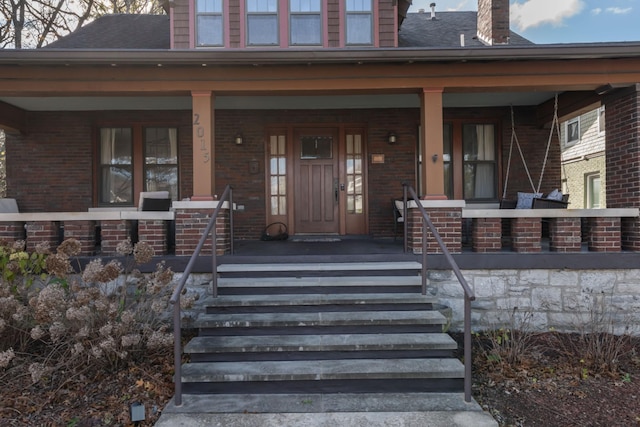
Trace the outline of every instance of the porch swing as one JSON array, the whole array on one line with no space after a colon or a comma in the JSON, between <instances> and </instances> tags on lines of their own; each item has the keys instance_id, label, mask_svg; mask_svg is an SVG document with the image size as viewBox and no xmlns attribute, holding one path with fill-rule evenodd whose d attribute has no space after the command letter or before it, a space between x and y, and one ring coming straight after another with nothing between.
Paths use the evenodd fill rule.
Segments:
<instances>
[{"instance_id":1,"label":"porch swing","mask_svg":"<svg viewBox=\"0 0 640 427\"><path fill-rule=\"evenodd\" d=\"M566 208L568 203L569 194L564 194L557 188L545 195L540 190L548 158L549 151L553 137L554 129L557 133L558 139L560 139L560 134L558 114L558 95L555 94L554 115L544 157L537 188L534 184L515 131L515 122L513 105L511 105L511 138L504 186L502 198L500 204L500 209L557 209ZM531 187L532 193L520 192L517 193L517 200L506 199L514 142L518 151Z\"/></svg>"}]
</instances>

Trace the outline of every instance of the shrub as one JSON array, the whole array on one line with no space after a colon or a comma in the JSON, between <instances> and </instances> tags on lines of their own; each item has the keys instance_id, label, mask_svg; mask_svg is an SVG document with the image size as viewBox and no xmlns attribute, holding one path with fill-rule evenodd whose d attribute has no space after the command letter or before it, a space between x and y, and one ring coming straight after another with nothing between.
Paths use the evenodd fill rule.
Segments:
<instances>
[{"instance_id":1,"label":"shrub","mask_svg":"<svg viewBox=\"0 0 640 427\"><path fill-rule=\"evenodd\" d=\"M0 249L0 266L4 268L0 284L0 373L20 364L21 356L31 356L28 371L34 383L47 379L64 381L66 373L94 369L113 370L123 363L137 360L161 349L165 349L173 343L173 334L169 326L168 301L173 290L173 272L161 262L152 273L143 274L134 267L139 264L149 262L153 256L153 249L143 241L132 246L130 241L123 242L117 247L121 258L104 263L100 258L90 261L82 271L71 269L71 258L79 253L79 243L72 238L62 243L54 254L40 248L33 254L28 254L20 247L3 245ZM187 295L181 299L185 306L194 301Z\"/></svg>"}]
</instances>

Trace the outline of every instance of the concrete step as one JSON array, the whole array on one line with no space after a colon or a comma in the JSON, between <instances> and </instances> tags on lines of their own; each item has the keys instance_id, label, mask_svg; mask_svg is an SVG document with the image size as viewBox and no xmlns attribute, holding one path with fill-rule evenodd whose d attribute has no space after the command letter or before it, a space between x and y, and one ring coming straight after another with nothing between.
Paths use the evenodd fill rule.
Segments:
<instances>
[{"instance_id":1,"label":"concrete step","mask_svg":"<svg viewBox=\"0 0 640 427\"><path fill-rule=\"evenodd\" d=\"M323 294L292 294L270 295L229 295L219 296L216 298L208 297L203 300L202 304L209 307L258 306L300 306L347 305L357 305L361 306L369 304L422 304L435 303L435 298L413 293L398 293L394 294L380 293L335 294Z\"/></svg>"},{"instance_id":2,"label":"concrete step","mask_svg":"<svg viewBox=\"0 0 640 427\"><path fill-rule=\"evenodd\" d=\"M191 362L255 360L324 360L350 358L404 358L449 357L457 348L457 344L449 335L433 333L429 334L420 333L418 334L344 334L322 335L276 335L254 336L218 336L196 337L185 347L185 352L190 354Z\"/></svg>"},{"instance_id":3,"label":"concrete step","mask_svg":"<svg viewBox=\"0 0 640 427\"><path fill-rule=\"evenodd\" d=\"M372 275L376 275L393 273L398 276L403 275L416 275L421 269L421 264L414 261L402 261L398 262L353 262L283 263L253 264L219 264L218 273L223 277L258 277L281 276L299 277L312 276L321 276L325 277L335 275L341 276L360 275L365 271Z\"/></svg>"},{"instance_id":4,"label":"concrete step","mask_svg":"<svg viewBox=\"0 0 640 427\"><path fill-rule=\"evenodd\" d=\"M236 427L334 427L338 426L355 427L498 427L498 423L488 414L484 412L467 411L385 412L360 412L338 413L333 412L313 413L251 413L241 414L173 413L164 410L155 427L200 427L213 426Z\"/></svg>"},{"instance_id":5,"label":"concrete step","mask_svg":"<svg viewBox=\"0 0 640 427\"><path fill-rule=\"evenodd\" d=\"M204 395L184 394L181 406L176 406L172 399L165 408L155 427L196 426L257 427L331 427L338 426L361 427L389 427L394 426L417 427L497 427L498 423L474 401L466 403L461 393L340 393L336 394L221 394L213 396Z\"/></svg>"},{"instance_id":6,"label":"concrete step","mask_svg":"<svg viewBox=\"0 0 640 427\"><path fill-rule=\"evenodd\" d=\"M193 323L196 328L237 328L270 327L282 328L288 327L337 326L405 325L443 325L446 321L445 317L437 311L432 310L408 311L363 311L352 312L321 312L283 313L255 313L223 314L203 313L199 315Z\"/></svg>"},{"instance_id":7,"label":"concrete step","mask_svg":"<svg viewBox=\"0 0 640 427\"><path fill-rule=\"evenodd\" d=\"M182 369L183 390L187 393L273 393L351 392L356 393L376 390L414 392L449 392L462 390L464 370L463 365L456 359L357 359L294 361L207 362L185 364Z\"/></svg>"},{"instance_id":8,"label":"concrete step","mask_svg":"<svg viewBox=\"0 0 640 427\"><path fill-rule=\"evenodd\" d=\"M265 294L327 293L327 294L346 293L420 293L421 281L420 276L368 276L346 277L285 277L239 278L219 278L218 283L218 291L220 295Z\"/></svg>"}]
</instances>

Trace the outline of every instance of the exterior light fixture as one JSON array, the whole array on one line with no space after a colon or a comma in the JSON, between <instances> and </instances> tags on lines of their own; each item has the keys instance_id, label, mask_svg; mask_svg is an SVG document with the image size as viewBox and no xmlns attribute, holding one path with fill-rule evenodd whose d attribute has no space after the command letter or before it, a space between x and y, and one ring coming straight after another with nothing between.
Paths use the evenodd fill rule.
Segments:
<instances>
[{"instance_id":1,"label":"exterior light fixture","mask_svg":"<svg viewBox=\"0 0 640 427\"><path fill-rule=\"evenodd\" d=\"M235 137L235 144L238 145L242 145L243 143L243 138L242 134L238 133Z\"/></svg>"},{"instance_id":2,"label":"exterior light fixture","mask_svg":"<svg viewBox=\"0 0 640 427\"><path fill-rule=\"evenodd\" d=\"M393 132L389 132L389 133L387 136L387 141L389 145L392 145L396 143L397 142L397 138L395 133Z\"/></svg>"}]
</instances>

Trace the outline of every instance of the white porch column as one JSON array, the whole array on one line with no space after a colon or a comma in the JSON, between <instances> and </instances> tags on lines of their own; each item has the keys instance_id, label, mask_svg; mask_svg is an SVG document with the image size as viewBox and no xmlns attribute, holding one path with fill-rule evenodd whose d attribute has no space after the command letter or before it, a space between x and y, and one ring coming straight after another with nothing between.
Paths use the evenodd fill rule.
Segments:
<instances>
[{"instance_id":1,"label":"white porch column","mask_svg":"<svg viewBox=\"0 0 640 427\"><path fill-rule=\"evenodd\" d=\"M193 189L192 200L212 200L215 189L215 155L214 151L215 147L214 140L214 96L212 92L208 91L202 92L192 92L193 157Z\"/></svg>"},{"instance_id":2,"label":"white porch column","mask_svg":"<svg viewBox=\"0 0 640 427\"><path fill-rule=\"evenodd\" d=\"M444 191L443 137L443 103L442 98L443 88L424 88L421 98L421 133L422 145L421 149L422 155L421 186L424 198L434 200L443 199L447 198Z\"/></svg>"}]
</instances>

